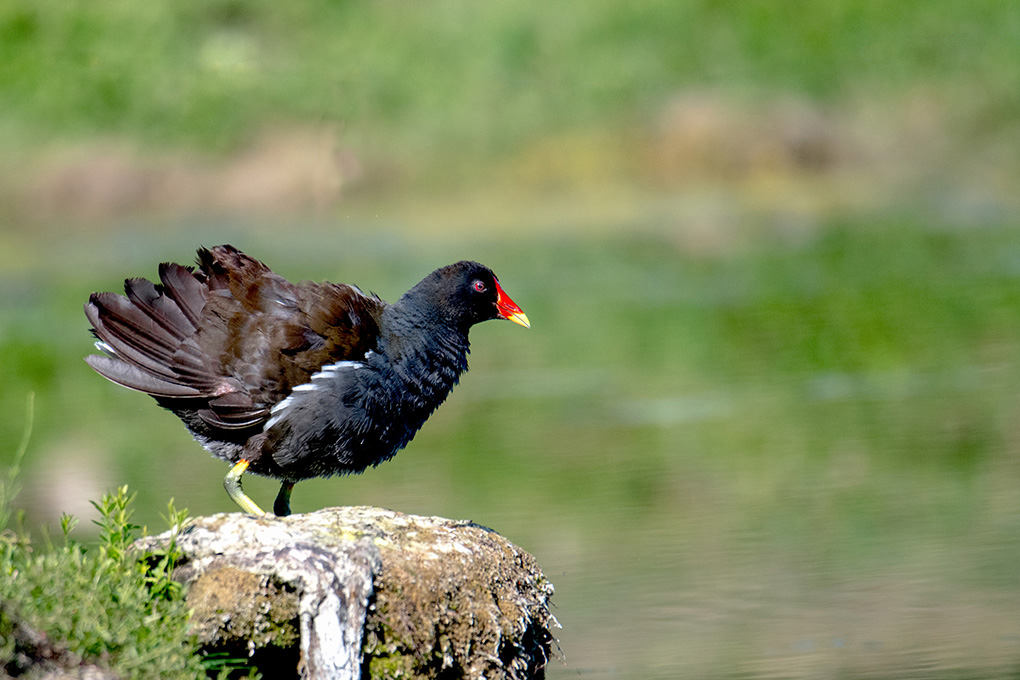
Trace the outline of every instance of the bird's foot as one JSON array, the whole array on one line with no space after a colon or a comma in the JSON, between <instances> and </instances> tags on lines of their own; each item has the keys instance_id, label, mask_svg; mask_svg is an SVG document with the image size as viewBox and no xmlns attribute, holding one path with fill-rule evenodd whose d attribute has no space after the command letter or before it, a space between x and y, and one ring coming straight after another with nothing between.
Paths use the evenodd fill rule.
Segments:
<instances>
[{"instance_id":1,"label":"bird's foot","mask_svg":"<svg viewBox=\"0 0 1020 680\"><path fill-rule=\"evenodd\" d=\"M251 461L242 459L233 466L224 478L224 487L232 500L245 512L252 515L263 516L266 514L258 505L243 492L241 481L241 477L248 467Z\"/></svg>"}]
</instances>

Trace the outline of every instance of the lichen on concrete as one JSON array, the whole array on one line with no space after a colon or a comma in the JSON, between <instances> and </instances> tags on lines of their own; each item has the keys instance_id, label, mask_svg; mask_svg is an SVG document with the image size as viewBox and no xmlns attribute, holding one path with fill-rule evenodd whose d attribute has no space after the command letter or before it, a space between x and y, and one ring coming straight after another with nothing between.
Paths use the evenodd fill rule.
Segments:
<instances>
[{"instance_id":1,"label":"lichen on concrete","mask_svg":"<svg viewBox=\"0 0 1020 680\"><path fill-rule=\"evenodd\" d=\"M492 531L478 525L435 518L418 518L414 524L399 530L392 526L384 541L378 541L382 566L375 579L375 593L366 624L365 647L366 661L372 678L416 677L527 678L542 677L553 638L548 628L555 622L547 606L553 590L532 557Z\"/></svg>"},{"instance_id":2,"label":"lichen on concrete","mask_svg":"<svg viewBox=\"0 0 1020 680\"><path fill-rule=\"evenodd\" d=\"M269 647L289 648L300 640L299 623L299 603L295 588L271 575L253 573L229 566L206 570L191 583L186 598L193 611L192 624L194 632L210 646L227 646L238 639L247 640L250 649Z\"/></svg>"},{"instance_id":3,"label":"lichen on concrete","mask_svg":"<svg viewBox=\"0 0 1020 680\"><path fill-rule=\"evenodd\" d=\"M533 557L494 532L471 522L406 515L376 508L346 507L284 518L219 515L196 519L176 540L185 557L175 575L188 585L195 631L210 650L243 649L260 664L285 660L272 669L273 677L334 678L454 678L521 679L542 677L554 641L550 630L556 623L548 608L553 589ZM165 535L141 540L150 549L168 539Z\"/></svg>"}]
</instances>

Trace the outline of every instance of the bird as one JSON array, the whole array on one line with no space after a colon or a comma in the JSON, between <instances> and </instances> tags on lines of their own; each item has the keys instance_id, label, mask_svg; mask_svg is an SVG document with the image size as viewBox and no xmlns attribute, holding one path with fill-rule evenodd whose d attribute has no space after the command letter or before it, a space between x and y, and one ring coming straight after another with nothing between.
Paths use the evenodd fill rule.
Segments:
<instances>
[{"instance_id":1,"label":"bird","mask_svg":"<svg viewBox=\"0 0 1020 680\"><path fill-rule=\"evenodd\" d=\"M247 472L276 479L282 483L273 506L275 516L288 516L294 483L311 478L360 473L389 459L407 445L467 370L468 332L475 323L502 318L530 328L529 318L501 287L494 273L485 265L465 260L434 270L392 304L353 285L325 282L292 283L229 244L197 250L197 268L164 261L158 268L159 283L132 277L124 282L125 296L110 292L92 293L84 307L99 352L84 359L95 372L112 382L146 394L181 419L194 438L213 455L232 464L223 481L228 495L243 511L256 516L266 514L242 489L241 476Z\"/></svg>"}]
</instances>

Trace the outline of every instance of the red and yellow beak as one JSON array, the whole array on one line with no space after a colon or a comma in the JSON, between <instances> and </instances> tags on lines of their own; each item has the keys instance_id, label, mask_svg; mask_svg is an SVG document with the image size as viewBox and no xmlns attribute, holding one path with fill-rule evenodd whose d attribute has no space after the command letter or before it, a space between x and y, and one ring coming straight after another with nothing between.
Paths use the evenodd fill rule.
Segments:
<instances>
[{"instance_id":1,"label":"red and yellow beak","mask_svg":"<svg viewBox=\"0 0 1020 680\"><path fill-rule=\"evenodd\" d=\"M506 294L496 280L497 299L496 303L498 314L500 318L506 319L523 326L530 329L530 323L526 315L516 303Z\"/></svg>"}]
</instances>

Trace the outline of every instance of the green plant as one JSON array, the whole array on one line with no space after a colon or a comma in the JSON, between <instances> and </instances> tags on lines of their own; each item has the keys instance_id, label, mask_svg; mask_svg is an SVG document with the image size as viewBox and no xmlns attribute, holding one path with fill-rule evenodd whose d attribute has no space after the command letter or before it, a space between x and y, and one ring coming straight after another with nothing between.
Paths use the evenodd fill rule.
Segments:
<instances>
[{"instance_id":1,"label":"green plant","mask_svg":"<svg viewBox=\"0 0 1020 680\"><path fill-rule=\"evenodd\" d=\"M88 663L107 667L123 678L205 678L206 670L187 627L189 613L179 585L172 580L172 571L180 556L174 537L160 552L137 552L131 547L140 528L131 522L133 496L124 485L93 504L100 514L98 546L88 548L71 537L78 520L66 514L61 518L62 546L36 546L25 532L6 528L11 516L11 504L17 492L16 477L31 432L32 404L30 397L25 433L14 462L0 486L0 666L9 675L27 671L43 657L50 663ZM174 536L186 525L187 512L175 508L171 499L166 517Z\"/></svg>"},{"instance_id":2,"label":"green plant","mask_svg":"<svg viewBox=\"0 0 1020 680\"><path fill-rule=\"evenodd\" d=\"M34 419L34 393L30 392L27 399L26 421L22 437L16 450L14 458L9 467L6 474L0 477L0 541L14 537L5 531L11 516L11 504L19 491L17 480L32 431Z\"/></svg>"}]
</instances>

